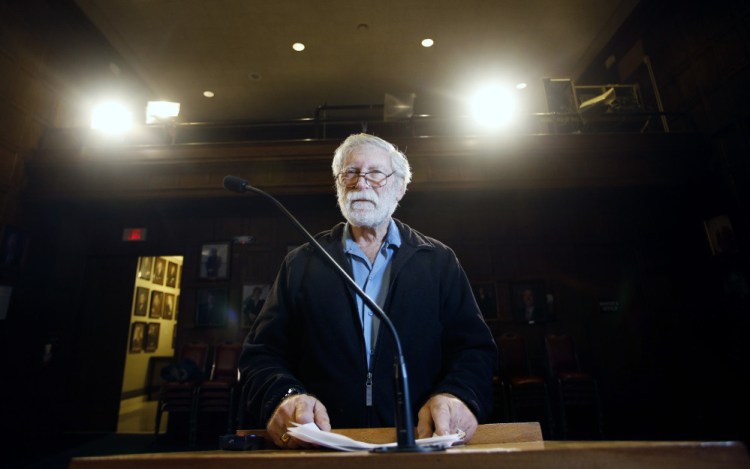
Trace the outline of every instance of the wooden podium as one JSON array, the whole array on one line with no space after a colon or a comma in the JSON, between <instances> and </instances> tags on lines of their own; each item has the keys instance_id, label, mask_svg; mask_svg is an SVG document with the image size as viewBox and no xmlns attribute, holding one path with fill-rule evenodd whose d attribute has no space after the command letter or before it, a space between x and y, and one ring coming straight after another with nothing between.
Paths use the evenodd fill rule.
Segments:
<instances>
[{"instance_id":1,"label":"wooden podium","mask_svg":"<svg viewBox=\"0 0 750 469\"><path fill-rule=\"evenodd\" d=\"M502 424L480 425L469 444L431 453L401 453L341 452L322 449L310 450L290 450L268 449L252 451L205 451L74 458L69 465L71 469L210 469L383 469L432 469L437 467L448 469L510 469L517 468L596 469L634 468L649 469L750 469L750 459L744 444L739 442L595 441L543 441L539 423L508 423ZM350 429L335 431L358 440L374 443L395 442L395 429ZM263 434L259 431L238 431L239 434Z\"/></svg>"}]
</instances>

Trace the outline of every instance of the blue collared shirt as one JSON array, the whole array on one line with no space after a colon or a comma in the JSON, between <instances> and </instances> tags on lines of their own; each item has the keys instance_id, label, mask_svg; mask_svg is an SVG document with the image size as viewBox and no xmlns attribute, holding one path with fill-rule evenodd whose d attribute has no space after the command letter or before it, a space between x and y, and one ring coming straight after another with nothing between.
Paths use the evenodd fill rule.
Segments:
<instances>
[{"instance_id":1,"label":"blue collared shirt","mask_svg":"<svg viewBox=\"0 0 750 469\"><path fill-rule=\"evenodd\" d=\"M396 251L401 244L401 237L395 222L391 218L388 231L373 263L372 264L352 237L348 223L344 231L344 235L342 240L345 253L351 262L354 280L362 289L368 295L382 308L384 306L390 280L391 266L391 261ZM367 352L367 361L369 369L371 356L373 355L380 321L366 305L360 296L356 294L357 309L361 324Z\"/></svg>"}]
</instances>

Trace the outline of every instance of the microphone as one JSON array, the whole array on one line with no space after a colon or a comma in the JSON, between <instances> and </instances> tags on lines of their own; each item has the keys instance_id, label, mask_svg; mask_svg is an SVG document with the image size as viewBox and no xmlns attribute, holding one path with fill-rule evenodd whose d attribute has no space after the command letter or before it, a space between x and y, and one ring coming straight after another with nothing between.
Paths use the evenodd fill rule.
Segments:
<instances>
[{"instance_id":1,"label":"microphone","mask_svg":"<svg viewBox=\"0 0 750 469\"><path fill-rule=\"evenodd\" d=\"M239 193L253 192L263 196L275 204L293 223L304 235L317 252L325 258L334 269L339 273L346 284L354 290L387 328L393 337L396 347L396 351L394 367L395 377L395 415L397 438L397 447L378 447L372 452L426 452L444 449L434 446L418 446L415 441L408 377L403 351L398 333L390 319L378 304L368 295L364 291L318 242L296 218L275 198L264 191L250 185L247 181L235 176L227 175L222 182L225 189Z\"/></svg>"}]
</instances>

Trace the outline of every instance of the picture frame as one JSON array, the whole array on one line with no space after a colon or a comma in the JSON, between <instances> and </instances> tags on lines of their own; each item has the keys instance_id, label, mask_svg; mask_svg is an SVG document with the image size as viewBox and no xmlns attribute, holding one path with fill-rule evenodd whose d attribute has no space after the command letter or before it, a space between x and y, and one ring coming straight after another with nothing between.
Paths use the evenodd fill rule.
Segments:
<instances>
[{"instance_id":1,"label":"picture frame","mask_svg":"<svg viewBox=\"0 0 750 469\"><path fill-rule=\"evenodd\" d=\"M9 307L12 294L13 290L13 286L9 285L0 285L0 320L6 320L8 315Z\"/></svg>"},{"instance_id":2,"label":"picture frame","mask_svg":"<svg viewBox=\"0 0 750 469\"><path fill-rule=\"evenodd\" d=\"M29 235L25 230L9 225L4 225L0 231L0 267L3 269L17 270L23 265L27 248Z\"/></svg>"},{"instance_id":3,"label":"picture frame","mask_svg":"<svg viewBox=\"0 0 750 469\"><path fill-rule=\"evenodd\" d=\"M704 226L712 256L724 254L732 254L738 252L736 237L730 220L728 215L720 215L704 221Z\"/></svg>"},{"instance_id":4,"label":"picture frame","mask_svg":"<svg viewBox=\"0 0 750 469\"><path fill-rule=\"evenodd\" d=\"M147 325L145 342L144 351L148 353L154 352L158 349L159 341L160 327L160 323L156 322L149 322Z\"/></svg>"},{"instance_id":5,"label":"picture frame","mask_svg":"<svg viewBox=\"0 0 750 469\"><path fill-rule=\"evenodd\" d=\"M166 286L172 288L176 288L178 284L178 281L180 265L174 262L169 261L167 264Z\"/></svg>"},{"instance_id":6,"label":"picture frame","mask_svg":"<svg viewBox=\"0 0 750 469\"><path fill-rule=\"evenodd\" d=\"M245 284L242 290L242 301L240 310L241 318L240 325L244 328L249 328L251 327L264 304L270 290L270 284Z\"/></svg>"},{"instance_id":7,"label":"picture frame","mask_svg":"<svg viewBox=\"0 0 750 469\"><path fill-rule=\"evenodd\" d=\"M205 280L213 280L228 279L229 275L230 251L231 242L217 242L205 243L201 246L199 278Z\"/></svg>"},{"instance_id":8,"label":"picture frame","mask_svg":"<svg viewBox=\"0 0 750 469\"><path fill-rule=\"evenodd\" d=\"M138 278L144 280L151 281L151 276L153 265L153 257L140 257L139 259L138 274Z\"/></svg>"},{"instance_id":9,"label":"picture frame","mask_svg":"<svg viewBox=\"0 0 750 469\"><path fill-rule=\"evenodd\" d=\"M174 314L175 310L175 304L176 298L175 294L169 293L164 293L164 301L162 313L161 318L170 320L173 319Z\"/></svg>"},{"instance_id":10,"label":"picture frame","mask_svg":"<svg viewBox=\"0 0 750 469\"><path fill-rule=\"evenodd\" d=\"M228 287L210 287L208 288L199 288L197 291L197 304L195 320L196 326L225 326L227 323Z\"/></svg>"},{"instance_id":11,"label":"picture frame","mask_svg":"<svg viewBox=\"0 0 750 469\"><path fill-rule=\"evenodd\" d=\"M148 315L150 295L150 291L147 287L136 287L136 291L134 300L133 311L133 316L146 316Z\"/></svg>"},{"instance_id":12,"label":"picture frame","mask_svg":"<svg viewBox=\"0 0 750 469\"><path fill-rule=\"evenodd\" d=\"M152 283L159 285L164 285L164 282L166 274L166 259L159 257L154 259L153 265L152 278Z\"/></svg>"},{"instance_id":13,"label":"picture frame","mask_svg":"<svg viewBox=\"0 0 750 469\"><path fill-rule=\"evenodd\" d=\"M129 345L129 353L141 353L144 349L144 341L146 334L146 322L137 321L131 324L131 333Z\"/></svg>"},{"instance_id":14,"label":"picture frame","mask_svg":"<svg viewBox=\"0 0 750 469\"><path fill-rule=\"evenodd\" d=\"M149 318L157 319L162 317L164 298L164 292L157 290L153 290L151 293L151 299L149 309Z\"/></svg>"},{"instance_id":15,"label":"picture frame","mask_svg":"<svg viewBox=\"0 0 750 469\"><path fill-rule=\"evenodd\" d=\"M493 282L476 282L471 284L473 294L485 321L493 321L498 319L498 308L496 287Z\"/></svg>"},{"instance_id":16,"label":"picture frame","mask_svg":"<svg viewBox=\"0 0 750 469\"><path fill-rule=\"evenodd\" d=\"M551 309L551 295L548 294L544 280L527 280L523 281L512 282L510 287L511 307L513 321L519 323L534 324L545 323L554 320Z\"/></svg>"}]
</instances>

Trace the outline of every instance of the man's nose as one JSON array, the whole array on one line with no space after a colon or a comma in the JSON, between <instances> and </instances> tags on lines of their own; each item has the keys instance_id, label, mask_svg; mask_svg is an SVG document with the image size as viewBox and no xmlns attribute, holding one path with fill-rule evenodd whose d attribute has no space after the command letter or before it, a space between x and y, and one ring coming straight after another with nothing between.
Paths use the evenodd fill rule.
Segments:
<instances>
[{"instance_id":1,"label":"man's nose","mask_svg":"<svg viewBox=\"0 0 750 469\"><path fill-rule=\"evenodd\" d=\"M370 187L370 186L364 174L358 174L356 184L353 186L359 189L364 189Z\"/></svg>"}]
</instances>

